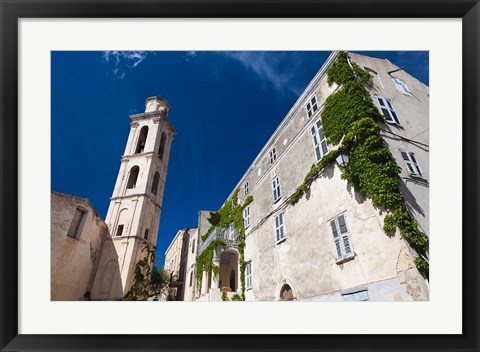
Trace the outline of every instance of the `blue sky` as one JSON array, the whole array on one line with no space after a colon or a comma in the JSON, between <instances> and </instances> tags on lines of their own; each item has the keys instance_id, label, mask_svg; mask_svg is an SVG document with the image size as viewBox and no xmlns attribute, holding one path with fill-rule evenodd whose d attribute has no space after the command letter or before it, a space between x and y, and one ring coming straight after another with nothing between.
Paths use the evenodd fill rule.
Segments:
<instances>
[{"instance_id":1,"label":"blue sky","mask_svg":"<svg viewBox=\"0 0 480 352\"><path fill-rule=\"evenodd\" d=\"M163 254L179 228L196 227L199 210L217 210L233 189L243 174L304 89L314 76L330 53L306 51L298 52L184 52L71 52L52 52L52 142L52 190L88 198L101 216L105 218L130 128L129 114L144 112L145 98L156 95L168 99L172 108L168 119L177 131L172 147L166 184L157 247L157 264L163 264ZM358 52L357 53L388 59L428 85L429 81L429 52Z\"/></svg>"}]
</instances>

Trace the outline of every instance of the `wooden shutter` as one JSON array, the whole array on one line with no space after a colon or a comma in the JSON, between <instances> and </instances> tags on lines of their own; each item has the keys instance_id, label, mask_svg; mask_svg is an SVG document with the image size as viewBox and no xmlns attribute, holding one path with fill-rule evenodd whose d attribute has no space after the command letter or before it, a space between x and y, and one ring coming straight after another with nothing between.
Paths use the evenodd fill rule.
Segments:
<instances>
[{"instance_id":1,"label":"wooden shutter","mask_svg":"<svg viewBox=\"0 0 480 352\"><path fill-rule=\"evenodd\" d=\"M339 229L338 231L337 226L335 219L334 219L330 221L330 223L333 235L334 242L337 254L337 260L338 260L343 258L342 251L340 243Z\"/></svg>"},{"instance_id":2,"label":"wooden shutter","mask_svg":"<svg viewBox=\"0 0 480 352\"><path fill-rule=\"evenodd\" d=\"M326 138L323 132L323 127L320 119L317 122L317 130L321 145L322 152L322 156L326 154L328 151L327 145Z\"/></svg>"},{"instance_id":3,"label":"wooden shutter","mask_svg":"<svg viewBox=\"0 0 480 352\"><path fill-rule=\"evenodd\" d=\"M311 129L312 137L315 151L317 160L318 162L321 158L320 144L319 142L316 131L315 126L312 126Z\"/></svg>"},{"instance_id":4,"label":"wooden shutter","mask_svg":"<svg viewBox=\"0 0 480 352\"><path fill-rule=\"evenodd\" d=\"M342 239L342 243L344 251L344 256L347 257L351 256L353 254L353 250L351 245L347 228L344 214L342 214L337 217L340 231L340 235Z\"/></svg>"}]
</instances>

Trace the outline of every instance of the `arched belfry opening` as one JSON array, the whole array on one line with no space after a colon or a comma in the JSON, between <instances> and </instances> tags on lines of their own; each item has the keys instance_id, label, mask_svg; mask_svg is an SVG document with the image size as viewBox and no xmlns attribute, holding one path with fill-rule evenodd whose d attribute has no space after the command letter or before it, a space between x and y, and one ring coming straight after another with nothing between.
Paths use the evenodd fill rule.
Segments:
<instances>
[{"instance_id":1,"label":"arched belfry opening","mask_svg":"<svg viewBox=\"0 0 480 352\"><path fill-rule=\"evenodd\" d=\"M280 292L280 300L283 301L290 301L294 299L293 291L289 285L288 284L284 284L281 289Z\"/></svg>"},{"instance_id":2,"label":"arched belfry opening","mask_svg":"<svg viewBox=\"0 0 480 352\"><path fill-rule=\"evenodd\" d=\"M145 126L141 128L138 140L137 145L135 152L135 154L141 153L144 151L148 134L148 128L149 127Z\"/></svg>"},{"instance_id":3,"label":"arched belfry opening","mask_svg":"<svg viewBox=\"0 0 480 352\"><path fill-rule=\"evenodd\" d=\"M158 155L161 161L162 159L163 161L164 152L165 152L166 134L163 132L161 136L160 144L159 146Z\"/></svg>"},{"instance_id":4,"label":"arched belfry opening","mask_svg":"<svg viewBox=\"0 0 480 352\"><path fill-rule=\"evenodd\" d=\"M139 167L137 166L133 166L130 171L130 172L127 185L127 189L131 189L136 187L139 171Z\"/></svg>"},{"instance_id":5,"label":"arched belfry opening","mask_svg":"<svg viewBox=\"0 0 480 352\"><path fill-rule=\"evenodd\" d=\"M159 183L160 175L158 171L156 171L153 179L151 191L155 196L157 193Z\"/></svg>"}]
</instances>

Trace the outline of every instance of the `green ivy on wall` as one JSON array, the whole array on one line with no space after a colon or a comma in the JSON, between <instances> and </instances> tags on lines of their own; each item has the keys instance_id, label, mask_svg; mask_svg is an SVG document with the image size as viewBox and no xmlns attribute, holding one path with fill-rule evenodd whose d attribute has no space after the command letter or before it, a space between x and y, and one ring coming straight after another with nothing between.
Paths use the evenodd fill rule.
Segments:
<instances>
[{"instance_id":1,"label":"green ivy on wall","mask_svg":"<svg viewBox=\"0 0 480 352\"><path fill-rule=\"evenodd\" d=\"M335 145L341 144L339 148L349 154L349 163L343 168L342 178L347 180L350 185L363 196L371 198L373 205L389 212L384 221L384 231L389 232L393 231L398 227L401 233L405 237L420 256L414 261L418 269L427 276L429 271L428 264L425 259L428 251L428 236L419 230L418 225L408 210L399 187L399 174L401 170L380 135L378 123L385 123L384 118L374 104L365 86L372 86L371 76L354 63L349 63L346 54L342 52L337 55L336 60L327 71L329 83L336 83L341 86L337 91L326 99L322 115L322 124L328 142ZM325 155L307 174L304 181L290 198L290 204L294 205L310 188L311 183L320 176L323 169L335 160L338 150L334 150Z\"/></svg>"},{"instance_id":2,"label":"green ivy on wall","mask_svg":"<svg viewBox=\"0 0 480 352\"><path fill-rule=\"evenodd\" d=\"M204 242L216 227L226 228L233 223L233 225L240 235L238 250L240 254L239 262L240 264L240 278L242 293L241 298L245 301L245 272L246 262L244 258L245 240L245 231L243 215L243 211L253 200L253 195L248 195L245 199L242 205L238 203L238 196L239 188L233 194L231 199L227 200L217 212L211 212L208 220L211 225L205 234L200 237ZM225 249L227 245L221 240L216 239L211 241L204 251L197 256L196 265L197 265L196 278L197 290L201 289L203 274L205 270L209 275L212 271L217 276L219 268L212 263L213 258L218 247L221 246Z\"/></svg>"}]
</instances>

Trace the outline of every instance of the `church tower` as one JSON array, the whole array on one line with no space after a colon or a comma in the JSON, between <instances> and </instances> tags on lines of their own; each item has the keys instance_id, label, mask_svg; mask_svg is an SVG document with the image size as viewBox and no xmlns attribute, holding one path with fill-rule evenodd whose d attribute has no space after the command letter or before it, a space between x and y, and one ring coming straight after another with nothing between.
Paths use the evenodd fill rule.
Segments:
<instances>
[{"instance_id":1,"label":"church tower","mask_svg":"<svg viewBox=\"0 0 480 352\"><path fill-rule=\"evenodd\" d=\"M132 285L135 267L138 261L144 258L145 254L144 248L146 244L156 246L166 178L171 144L175 131L167 119L170 108L168 101L159 97L151 97L146 100L144 113L131 115L130 131L124 154L121 159L120 169L116 182L105 221L109 229L110 235L106 242L102 251L102 255L92 291L92 299L121 299L129 290Z\"/></svg>"}]
</instances>

